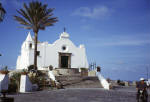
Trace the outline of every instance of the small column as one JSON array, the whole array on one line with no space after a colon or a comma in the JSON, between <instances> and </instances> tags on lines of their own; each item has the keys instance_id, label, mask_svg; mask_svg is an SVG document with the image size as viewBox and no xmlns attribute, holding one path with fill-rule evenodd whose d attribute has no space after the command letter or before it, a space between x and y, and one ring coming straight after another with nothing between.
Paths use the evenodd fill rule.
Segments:
<instances>
[{"instance_id":1,"label":"small column","mask_svg":"<svg viewBox=\"0 0 150 102\"><path fill-rule=\"evenodd\" d=\"M6 94L8 90L9 78L8 74L8 70L1 70L0 73L0 91L3 95L4 96L0 97L0 102L14 102L14 98L12 97L6 97Z\"/></svg>"},{"instance_id":2,"label":"small column","mask_svg":"<svg viewBox=\"0 0 150 102\"><path fill-rule=\"evenodd\" d=\"M9 90L8 89L9 79L8 74L0 74L0 92L5 91Z\"/></svg>"},{"instance_id":3,"label":"small column","mask_svg":"<svg viewBox=\"0 0 150 102\"><path fill-rule=\"evenodd\" d=\"M32 84L29 79L28 75L24 74L22 74L20 80L20 88L19 92L23 93L27 92L31 92L32 90Z\"/></svg>"}]
</instances>

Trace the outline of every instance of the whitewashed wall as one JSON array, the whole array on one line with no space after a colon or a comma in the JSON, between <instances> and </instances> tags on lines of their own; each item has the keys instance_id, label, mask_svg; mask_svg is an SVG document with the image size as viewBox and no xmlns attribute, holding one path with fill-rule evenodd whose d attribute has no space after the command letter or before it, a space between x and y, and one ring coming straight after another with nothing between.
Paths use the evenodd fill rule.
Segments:
<instances>
[{"instance_id":1,"label":"whitewashed wall","mask_svg":"<svg viewBox=\"0 0 150 102\"><path fill-rule=\"evenodd\" d=\"M69 38L69 34L65 32L64 32L59 36L61 37L52 44L48 44L48 42L38 43L38 51L40 51L40 56L38 56L38 66L39 70L41 70L45 67L49 67L47 66L51 65L55 68L58 68L59 62L59 52L66 53L72 53L71 60L71 68L82 68L80 67L88 68L88 63L86 53L84 46L85 45L81 45L78 47L76 47ZM18 56L17 63L17 69L21 69L28 68L26 67L33 64L34 54L34 50L33 41L31 37L30 32L27 37L22 46L21 50L21 54L22 55ZM61 47L65 45L67 48L67 49L63 51ZM32 49L29 48L29 44L32 43Z\"/></svg>"}]
</instances>

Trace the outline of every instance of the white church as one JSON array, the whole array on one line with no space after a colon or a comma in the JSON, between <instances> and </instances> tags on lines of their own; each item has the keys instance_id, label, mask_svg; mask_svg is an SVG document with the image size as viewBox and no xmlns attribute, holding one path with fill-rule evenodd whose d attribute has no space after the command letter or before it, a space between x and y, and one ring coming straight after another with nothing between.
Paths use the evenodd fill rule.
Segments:
<instances>
[{"instance_id":1,"label":"white church","mask_svg":"<svg viewBox=\"0 0 150 102\"><path fill-rule=\"evenodd\" d=\"M59 39L54 42L55 43L50 44L47 42L38 42L37 49L38 52L37 57L37 64L38 70L45 70L48 66L52 65L54 69L55 68L88 68L88 63L87 59L86 52L84 45L79 45L79 47L75 46L73 42L69 39L69 35L68 33L64 31L65 32L61 33ZM29 31L27 38L26 39L23 43L21 49L21 54L18 56L17 61L16 69L27 69L28 67L29 66L34 64L34 41Z\"/></svg>"},{"instance_id":2,"label":"white church","mask_svg":"<svg viewBox=\"0 0 150 102\"><path fill-rule=\"evenodd\" d=\"M89 68L87 59L86 52L84 45L79 45L79 47L75 46L73 42L69 39L69 35L68 33L64 31L65 32L61 33L59 39L54 42L55 43L50 44L47 42L39 42L38 40L37 51L38 51L37 58L37 64L38 70L47 70L50 65L54 67L53 68L57 70L56 72L59 71L59 75L60 74L65 75L70 75L76 73L76 71L78 72L80 68ZM18 56L17 61L16 69L19 70L23 69L27 69L29 66L34 64L34 41L32 37L31 36L30 32L29 32L26 39L23 43L21 47L21 54ZM102 76L100 72L97 72L95 69L95 74L91 75L93 76L93 75L97 76L101 84L105 89L109 89L110 87L110 86L106 79ZM24 78L24 81L22 85L20 89L24 89L19 91L21 92L25 92L25 82L25 76L20 77L23 78ZM53 76L58 74L58 73L55 74L55 73L52 74L52 71L49 70L50 75L54 75ZM90 76L90 72L88 72L88 76ZM50 77L50 78L54 79L51 77ZM22 88L23 86L24 88ZM27 86L28 88L28 85Z\"/></svg>"}]
</instances>

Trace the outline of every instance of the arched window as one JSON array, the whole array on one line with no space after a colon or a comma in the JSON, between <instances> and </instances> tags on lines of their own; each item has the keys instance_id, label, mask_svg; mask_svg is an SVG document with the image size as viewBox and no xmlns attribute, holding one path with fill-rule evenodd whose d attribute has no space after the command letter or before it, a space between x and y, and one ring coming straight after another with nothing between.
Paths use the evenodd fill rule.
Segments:
<instances>
[{"instance_id":1,"label":"arched window","mask_svg":"<svg viewBox=\"0 0 150 102\"><path fill-rule=\"evenodd\" d=\"M32 43L30 43L29 46L30 49L32 49Z\"/></svg>"}]
</instances>

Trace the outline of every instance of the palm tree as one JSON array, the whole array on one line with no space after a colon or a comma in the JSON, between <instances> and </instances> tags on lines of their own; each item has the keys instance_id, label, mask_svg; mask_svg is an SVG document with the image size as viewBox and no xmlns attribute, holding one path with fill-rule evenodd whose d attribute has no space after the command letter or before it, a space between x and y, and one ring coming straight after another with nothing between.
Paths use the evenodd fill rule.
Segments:
<instances>
[{"instance_id":1,"label":"palm tree","mask_svg":"<svg viewBox=\"0 0 150 102\"><path fill-rule=\"evenodd\" d=\"M55 9L51 8L47 8L47 4L42 4L41 2L35 1L33 1L28 4L30 5L26 5L26 3L24 3L23 7L24 8L16 11L22 16L14 16L14 19L19 22L19 23L23 25L22 27L26 29L32 29L34 33L34 46L35 44L34 53L34 67L36 71L37 69L37 48L38 38L38 34L39 30L46 30L44 29L48 26L53 26L53 24L57 22L57 17L52 17L53 15L52 11Z\"/></svg>"},{"instance_id":2,"label":"palm tree","mask_svg":"<svg viewBox=\"0 0 150 102\"><path fill-rule=\"evenodd\" d=\"M5 9L3 8L1 2L0 5L0 22L2 22L6 13ZM1 57L3 55L1 54L0 54Z\"/></svg>"},{"instance_id":3,"label":"palm tree","mask_svg":"<svg viewBox=\"0 0 150 102\"><path fill-rule=\"evenodd\" d=\"M4 8L3 9L1 2L0 4L0 22L2 22L4 18L6 12Z\"/></svg>"}]
</instances>

